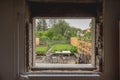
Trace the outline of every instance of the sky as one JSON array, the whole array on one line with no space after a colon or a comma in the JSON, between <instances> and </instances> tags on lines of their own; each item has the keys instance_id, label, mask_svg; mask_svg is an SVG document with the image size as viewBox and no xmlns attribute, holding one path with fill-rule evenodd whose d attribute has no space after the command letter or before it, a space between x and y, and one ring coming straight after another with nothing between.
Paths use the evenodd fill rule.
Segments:
<instances>
[{"instance_id":1,"label":"sky","mask_svg":"<svg viewBox=\"0 0 120 80\"><path fill-rule=\"evenodd\" d=\"M82 29L83 30L87 29L88 27L89 29L89 25L92 19L63 19L68 23L69 23L70 26ZM38 21L37 19L36 22Z\"/></svg>"},{"instance_id":2,"label":"sky","mask_svg":"<svg viewBox=\"0 0 120 80\"><path fill-rule=\"evenodd\" d=\"M81 28L83 30L89 28L89 25L91 21L91 19L65 19L65 21L69 23L69 25L77 28Z\"/></svg>"}]
</instances>

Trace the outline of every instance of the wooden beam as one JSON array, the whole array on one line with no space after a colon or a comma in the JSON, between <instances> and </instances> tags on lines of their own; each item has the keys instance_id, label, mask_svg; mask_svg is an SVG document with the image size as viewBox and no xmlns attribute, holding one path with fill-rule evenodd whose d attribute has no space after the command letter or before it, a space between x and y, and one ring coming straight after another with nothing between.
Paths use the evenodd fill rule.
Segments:
<instances>
[{"instance_id":1,"label":"wooden beam","mask_svg":"<svg viewBox=\"0 0 120 80\"><path fill-rule=\"evenodd\" d=\"M35 2L31 2L29 3L31 15L33 17L39 17L37 16L46 17L50 16L53 17L59 17L57 16L61 17L59 16L66 17L92 17L96 16L97 4L95 3L41 3Z\"/></svg>"},{"instance_id":2,"label":"wooden beam","mask_svg":"<svg viewBox=\"0 0 120 80\"><path fill-rule=\"evenodd\" d=\"M58 2L56 3L62 2L66 2L79 3L96 3L101 0L29 0L27 1L38 2Z\"/></svg>"}]
</instances>

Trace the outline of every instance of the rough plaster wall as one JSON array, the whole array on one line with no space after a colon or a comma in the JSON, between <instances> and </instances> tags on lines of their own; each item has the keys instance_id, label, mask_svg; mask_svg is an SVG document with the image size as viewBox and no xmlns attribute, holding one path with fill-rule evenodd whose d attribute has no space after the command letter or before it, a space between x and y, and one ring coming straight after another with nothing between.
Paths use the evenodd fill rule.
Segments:
<instances>
[{"instance_id":1,"label":"rough plaster wall","mask_svg":"<svg viewBox=\"0 0 120 80\"><path fill-rule=\"evenodd\" d=\"M36 77L35 79L35 77L28 79L31 80L100 80L100 78L93 77L95 78L91 77L87 77L89 78L83 77L76 77L72 76L74 77Z\"/></svg>"},{"instance_id":2,"label":"rough plaster wall","mask_svg":"<svg viewBox=\"0 0 120 80\"><path fill-rule=\"evenodd\" d=\"M14 45L14 41L13 38L14 40L14 35L13 31L15 30L13 23L13 17L14 19L13 14L13 5L12 7L13 3L12 0L7 2L6 1L6 0L3 1L3 0L0 2L0 38L1 36L0 41L0 80L12 80L14 75L13 71L14 73L13 66L14 68L13 60L14 62L13 58L14 48L13 49Z\"/></svg>"},{"instance_id":3,"label":"rough plaster wall","mask_svg":"<svg viewBox=\"0 0 120 80\"><path fill-rule=\"evenodd\" d=\"M120 18L120 0L104 0L104 31L103 29L104 33L103 31L104 39L104 49L105 61L105 65L104 69L105 67L104 71L105 69L103 76L104 76L104 80L119 80L119 61L118 63L119 59L119 47L118 49L119 44L118 41L119 43L118 33L119 35L119 30L118 25L119 27L118 21Z\"/></svg>"},{"instance_id":4,"label":"rough plaster wall","mask_svg":"<svg viewBox=\"0 0 120 80\"><path fill-rule=\"evenodd\" d=\"M120 78L120 18L119 20L119 80Z\"/></svg>"},{"instance_id":5,"label":"rough plaster wall","mask_svg":"<svg viewBox=\"0 0 120 80\"><path fill-rule=\"evenodd\" d=\"M0 80L15 80L17 79L17 75L18 71L19 71L18 66L20 67L20 71L22 72L24 71L23 68L24 63L22 61L25 59L21 60L20 64L19 66L18 60L19 58L17 57L18 53L18 38L20 41L19 49L20 53L24 53L23 52L23 45L24 41L22 40L24 40L22 36L24 35L24 34L23 30L24 31L23 27L20 26L24 26L24 18L23 14L24 14L22 7L23 9L23 1L25 0L21 1L23 0L1 0L0 5L0 37L1 35L0 42ZM19 25L20 28L18 28L18 21L19 19L20 21L21 25ZM18 16L18 11L20 15L20 16L18 20L17 14ZM18 35L19 30L21 31L20 34L20 38ZM20 56L21 58L21 55L24 56L22 55L24 54L20 54Z\"/></svg>"}]
</instances>

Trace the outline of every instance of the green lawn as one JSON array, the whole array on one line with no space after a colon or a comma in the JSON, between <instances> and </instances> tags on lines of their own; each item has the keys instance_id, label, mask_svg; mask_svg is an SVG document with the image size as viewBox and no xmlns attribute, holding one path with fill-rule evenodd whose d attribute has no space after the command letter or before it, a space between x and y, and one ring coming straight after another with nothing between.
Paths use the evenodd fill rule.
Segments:
<instances>
[{"instance_id":1,"label":"green lawn","mask_svg":"<svg viewBox=\"0 0 120 80\"><path fill-rule=\"evenodd\" d=\"M53 46L51 52L54 53L56 51L71 51L71 54L75 54L73 53L77 52L77 48L76 47L69 44L56 44L54 45Z\"/></svg>"},{"instance_id":2,"label":"green lawn","mask_svg":"<svg viewBox=\"0 0 120 80\"><path fill-rule=\"evenodd\" d=\"M45 55L48 49L47 47L36 47L36 54L41 55L39 54Z\"/></svg>"},{"instance_id":3,"label":"green lawn","mask_svg":"<svg viewBox=\"0 0 120 80\"><path fill-rule=\"evenodd\" d=\"M77 53L77 48L76 47L69 44L56 44L52 46L51 51L53 53L56 51L71 51L72 56L76 51ZM45 55L48 49L48 47L36 47L36 54L39 55Z\"/></svg>"}]
</instances>

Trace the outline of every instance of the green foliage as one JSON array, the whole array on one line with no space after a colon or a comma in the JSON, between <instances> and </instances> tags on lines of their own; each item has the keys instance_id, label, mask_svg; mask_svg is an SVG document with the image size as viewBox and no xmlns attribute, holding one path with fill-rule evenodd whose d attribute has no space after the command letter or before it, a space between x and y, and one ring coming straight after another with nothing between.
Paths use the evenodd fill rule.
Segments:
<instances>
[{"instance_id":1,"label":"green foliage","mask_svg":"<svg viewBox=\"0 0 120 80\"><path fill-rule=\"evenodd\" d=\"M47 24L45 19L38 19L37 25L36 28L37 26L37 31L43 31L47 29Z\"/></svg>"},{"instance_id":2,"label":"green foliage","mask_svg":"<svg viewBox=\"0 0 120 80\"><path fill-rule=\"evenodd\" d=\"M66 21L61 19L59 20L53 20L55 19L48 21L51 22L49 28L47 28L47 24L48 25L45 19L41 19L38 21L38 25L35 27L37 28L36 33L36 37L40 38L40 43L41 43L40 45L44 46L43 45L47 47L36 47L36 54L39 55L45 55L46 51L47 53L48 48L52 48L50 47L53 46L51 52L54 53L56 51L71 51L71 55L75 55L73 54L77 52L77 47L73 46L69 44L71 36L72 37L78 37L77 34L78 31L84 34L84 35L79 37L79 39L84 41L89 42L91 41L91 37L93 29L91 26L90 31L85 30L81 30L81 29L70 26L69 25Z\"/></svg>"},{"instance_id":3,"label":"green foliage","mask_svg":"<svg viewBox=\"0 0 120 80\"><path fill-rule=\"evenodd\" d=\"M53 36L52 40L65 40L67 39L63 36L59 34L57 36Z\"/></svg>"},{"instance_id":4,"label":"green foliage","mask_svg":"<svg viewBox=\"0 0 120 80\"><path fill-rule=\"evenodd\" d=\"M54 53L56 51L71 51L71 55L73 55L76 51L77 53L77 47L73 46L69 44L55 44L52 48L51 52Z\"/></svg>"},{"instance_id":5,"label":"green foliage","mask_svg":"<svg viewBox=\"0 0 120 80\"><path fill-rule=\"evenodd\" d=\"M45 31L44 32L45 37L46 35L51 41L52 37L53 39L54 33L53 29L49 29Z\"/></svg>"},{"instance_id":6,"label":"green foliage","mask_svg":"<svg viewBox=\"0 0 120 80\"><path fill-rule=\"evenodd\" d=\"M43 36L40 37L41 40L48 40L49 38L48 37L43 35Z\"/></svg>"},{"instance_id":7,"label":"green foliage","mask_svg":"<svg viewBox=\"0 0 120 80\"><path fill-rule=\"evenodd\" d=\"M36 47L36 51L35 49L37 55L45 55L47 51L48 48L46 47Z\"/></svg>"},{"instance_id":8,"label":"green foliage","mask_svg":"<svg viewBox=\"0 0 120 80\"><path fill-rule=\"evenodd\" d=\"M51 20L50 19L51 24L50 22L51 28L46 28L48 29L43 30L43 26L46 26L46 21L43 19L39 19L37 27L36 36L37 37L43 40L43 39L56 40L70 40L70 37L76 37L77 35L76 36L78 29L80 32L80 29L69 26L69 25L66 21L61 19L59 20L53 20L55 19Z\"/></svg>"},{"instance_id":9,"label":"green foliage","mask_svg":"<svg viewBox=\"0 0 120 80\"><path fill-rule=\"evenodd\" d=\"M69 30L70 34L71 32L71 37L77 37L77 31L80 31L81 33L82 30L78 28L71 27Z\"/></svg>"},{"instance_id":10,"label":"green foliage","mask_svg":"<svg viewBox=\"0 0 120 80\"><path fill-rule=\"evenodd\" d=\"M71 49L71 45L69 44L57 44L53 45L53 47L51 51L53 52L58 51L70 50Z\"/></svg>"},{"instance_id":11,"label":"green foliage","mask_svg":"<svg viewBox=\"0 0 120 80\"><path fill-rule=\"evenodd\" d=\"M49 19L49 25L50 27L57 23L58 21L58 19Z\"/></svg>"},{"instance_id":12,"label":"green foliage","mask_svg":"<svg viewBox=\"0 0 120 80\"><path fill-rule=\"evenodd\" d=\"M84 35L85 41L89 42L91 38L92 35L91 32L88 32Z\"/></svg>"},{"instance_id":13,"label":"green foliage","mask_svg":"<svg viewBox=\"0 0 120 80\"><path fill-rule=\"evenodd\" d=\"M63 20L59 20L57 23L52 26L52 29L56 32L54 33L59 34L63 36L64 36L65 31L70 28L69 24Z\"/></svg>"},{"instance_id":14,"label":"green foliage","mask_svg":"<svg viewBox=\"0 0 120 80\"><path fill-rule=\"evenodd\" d=\"M42 36L42 32L40 31L36 31L36 37L39 38Z\"/></svg>"},{"instance_id":15,"label":"green foliage","mask_svg":"<svg viewBox=\"0 0 120 80\"><path fill-rule=\"evenodd\" d=\"M91 26L90 31L84 30L81 32L85 35L81 36L80 37L79 39L87 42L91 42L92 38L91 40L92 34L93 29L92 31L93 27L92 28Z\"/></svg>"},{"instance_id":16,"label":"green foliage","mask_svg":"<svg viewBox=\"0 0 120 80\"><path fill-rule=\"evenodd\" d=\"M73 54L77 52L77 47L76 46L72 46L70 52L71 50L71 55L75 55Z\"/></svg>"}]
</instances>

